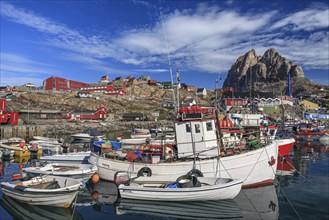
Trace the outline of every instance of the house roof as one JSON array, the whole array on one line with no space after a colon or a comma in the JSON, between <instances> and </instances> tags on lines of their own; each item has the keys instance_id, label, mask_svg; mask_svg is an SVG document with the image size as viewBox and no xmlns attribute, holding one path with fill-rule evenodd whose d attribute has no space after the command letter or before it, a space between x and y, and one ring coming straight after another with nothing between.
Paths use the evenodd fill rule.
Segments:
<instances>
[{"instance_id":1,"label":"house roof","mask_svg":"<svg viewBox=\"0 0 329 220\"><path fill-rule=\"evenodd\" d=\"M197 92L202 92L206 89L204 88L199 88L198 87Z\"/></svg>"},{"instance_id":2,"label":"house roof","mask_svg":"<svg viewBox=\"0 0 329 220\"><path fill-rule=\"evenodd\" d=\"M123 114L123 117L143 117L143 114L142 113L134 112L129 112L131 113L127 113Z\"/></svg>"}]
</instances>

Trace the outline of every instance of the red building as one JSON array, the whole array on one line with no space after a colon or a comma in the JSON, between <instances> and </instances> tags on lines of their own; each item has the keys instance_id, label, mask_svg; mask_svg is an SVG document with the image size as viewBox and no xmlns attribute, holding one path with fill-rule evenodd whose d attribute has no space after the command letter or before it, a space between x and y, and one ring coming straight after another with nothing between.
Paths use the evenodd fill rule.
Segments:
<instances>
[{"instance_id":1,"label":"red building","mask_svg":"<svg viewBox=\"0 0 329 220\"><path fill-rule=\"evenodd\" d=\"M127 93L126 91L120 88L117 88L112 85L107 85L105 86L99 86L87 87L81 88L81 91L95 92L99 92L103 93L107 95L126 95Z\"/></svg>"},{"instance_id":2,"label":"red building","mask_svg":"<svg viewBox=\"0 0 329 220\"><path fill-rule=\"evenodd\" d=\"M6 99L0 99L0 124L11 124L15 125L18 124L18 112L7 112L7 103Z\"/></svg>"},{"instance_id":3,"label":"red building","mask_svg":"<svg viewBox=\"0 0 329 220\"><path fill-rule=\"evenodd\" d=\"M107 111L106 107L101 107L96 110L98 111L84 111L70 112L66 114L63 115L64 118L68 120L105 120L106 118L106 111Z\"/></svg>"},{"instance_id":4,"label":"red building","mask_svg":"<svg viewBox=\"0 0 329 220\"><path fill-rule=\"evenodd\" d=\"M89 85L89 84L72 80L70 80L53 76L49 78L45 80L44 79L43 86L44 90L62 91L66 91L75 89L79 89L82 87L88 87Z\"/></svg>"}]
</instances>

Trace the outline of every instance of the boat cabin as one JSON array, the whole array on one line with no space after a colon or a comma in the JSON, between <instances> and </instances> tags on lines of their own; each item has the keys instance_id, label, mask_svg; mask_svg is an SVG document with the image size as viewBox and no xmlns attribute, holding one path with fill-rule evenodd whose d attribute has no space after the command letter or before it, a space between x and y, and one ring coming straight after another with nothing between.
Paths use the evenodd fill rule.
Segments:
<instances>
[{"instance_id":1,"label":"boat cabin","mask_svg":"<svg viewBox=\"0 0 329 220\"><path fill-rule=\"evenodd\" d=\"M215 124L215 120L212 118L205 118L203 113L198 112L194 109L193 113L182 113L180 118L181 119L175 122L176 140L178 157L181 158L187 157L188 158L193 158L194 155L200 158L204 158L214 156L218 156L219 154Z\"/></svg>"}]
</instances>

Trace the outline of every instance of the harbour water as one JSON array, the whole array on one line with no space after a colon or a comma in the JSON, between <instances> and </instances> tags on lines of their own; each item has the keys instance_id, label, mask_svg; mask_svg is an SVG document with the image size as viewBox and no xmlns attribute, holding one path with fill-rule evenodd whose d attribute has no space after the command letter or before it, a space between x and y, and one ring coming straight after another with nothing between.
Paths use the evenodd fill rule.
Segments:
<instances>
[{"instance_id":1,"label":"harbour water","mask_svg":"<svg viewBox=\"0 0 329 220\"><path fill-rule=\"evenodd\" d=\"M19 219L130 219L329 219L329 146L324 146L317 142L307 142L300 144L293 149L287 157L278 159L279 164L276 184L269 186L251 189L245 189L233 200L201 202L176 203L170 202L138 201L119 199L115 185L109 182L101 181L97 184L89 184L82 190L71 208L66 209L27 205L13 200L0 194L0 220ZM19 169L19 164L27 161L17 160L13 162L1 161L2 174L0 181L10 181L12 172Z\"/></svg>"}]
</instances>

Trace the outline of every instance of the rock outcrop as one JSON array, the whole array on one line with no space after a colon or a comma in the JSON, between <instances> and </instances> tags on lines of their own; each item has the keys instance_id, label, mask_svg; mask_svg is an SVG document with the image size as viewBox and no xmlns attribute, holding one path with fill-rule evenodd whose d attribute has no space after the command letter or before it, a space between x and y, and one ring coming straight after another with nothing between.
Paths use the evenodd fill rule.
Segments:
<instances>
[{"instance_id":1,"label":"rock outcrop","mask_svg":"<svg viewBox=\"0 0 329 220\"><path fill-rule=\"evenodd\" d=\"M244 55L239 57L229 70L228 75L224 83L224 87L233 87L234 91L238 93L242 93L249 92L252 84L265 84L278 83L282 81L286 82L288 77L288 73L290 72L290 78L304 78L304 73L301 66L295 64L280 55L275 49L271 48L265 52L263 56L257 56L255 51L253 49Z\"/></svg>"}]
</instances>

